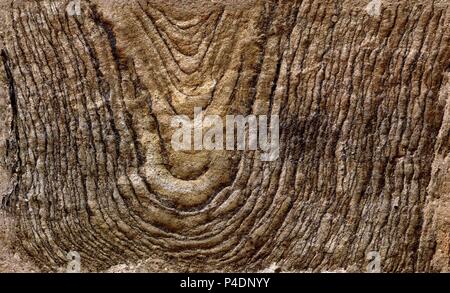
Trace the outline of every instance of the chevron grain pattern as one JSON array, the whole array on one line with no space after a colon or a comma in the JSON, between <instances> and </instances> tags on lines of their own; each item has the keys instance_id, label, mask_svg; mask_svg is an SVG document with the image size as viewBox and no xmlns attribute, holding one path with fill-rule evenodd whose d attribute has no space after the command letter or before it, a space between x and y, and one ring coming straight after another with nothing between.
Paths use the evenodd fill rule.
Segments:
<instances>
[{"instance_id":1,"label":"chevron grain pattern","mask_svg":"<svg viewBox=\"0 0 450 293\"><path fill-rule=\"evenodd\" d=\"M3 209L14 215L21 244L41 267L50 271L66 265L68 251L79 251L86 270L101 270L117 264L152 258L174 266L181 271L253 271L263 269L274 263L286 270L337 271L365 271L367 252L380 252L383 271L444 271L450 269L450 100L449 96L450 48L449 1L382 1L380 16L370 14L364 9L369 1L272 0L212 1L81 0L81 15L70 15L64 10L69 1L0 1L0 15L0 111L2 127L0 152L2 171L8 177L1 200ZM174 131L169 122L174 115L193 115L193 107L202 107L207 114L228 115L268 114L280 116L280 158L274 162L262 162L257 151L174 151L170 143Z\"/></svg>"}]
</instances>

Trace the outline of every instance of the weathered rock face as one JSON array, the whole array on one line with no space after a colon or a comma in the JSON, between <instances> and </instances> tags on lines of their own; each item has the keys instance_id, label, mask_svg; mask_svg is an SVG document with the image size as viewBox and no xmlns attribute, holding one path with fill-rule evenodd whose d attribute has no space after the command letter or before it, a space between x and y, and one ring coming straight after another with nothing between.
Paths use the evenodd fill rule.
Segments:
<instances>
[{"instance_id":1,"label":"weathered rock face","mask_svg":"<svg viewBox=\"0 0 450 293\"><path fill-rule=\"evenodd\" d=\"M449 271L450 203L450 103L449 92L450 52L449 1L371 1L331 1L145 1L81 1L80 16L75 6L66 13L67 1L1 1L0 15L0 58L1 172L9 178L3 184L2 206L16 217L18 236L24 247L43 268L52 269L66 265L68 251L79 251L84 269L95 270L139 259L154 258L183 270L259 270L275 263L287 270L366 270L368 252L379 251L383 271ZM280 157L272 162L262 162L258 151L175 151L171 145L171 116L183 114L193 117L194 107L201 107L209 114L267 114L280 116Z\"/></svg>"}]
</instances>

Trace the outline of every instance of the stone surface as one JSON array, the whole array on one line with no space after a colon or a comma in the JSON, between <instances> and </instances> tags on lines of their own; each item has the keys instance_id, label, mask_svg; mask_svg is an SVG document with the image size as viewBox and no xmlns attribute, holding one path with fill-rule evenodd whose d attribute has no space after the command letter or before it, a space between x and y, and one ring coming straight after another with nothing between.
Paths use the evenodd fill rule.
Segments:
<instances>
[{"instance_id":1,"label":"stone surface","mask_svg":"<svg viewBox=\"0 0 450 293\"><path fill-rule=\"evenodd\" d=\"M81 1L80 16L74 9L65 10L70 1L20 1L0 0L0 163L2 208L14 217L17 240L42 270L57 270L66 266L68 251L80 252L83 270L119 269L127 263L155 260L148 270L209 271L258 271L275 266L285 271L366 271L368 252L379 251L384 272L449 271L450 193L449 1L324 1L318 0L296 1L192 1L119 1L99 0ZM208 114L275 114L280 116L281 153L277 162L261 162L258 151L206 151L176 152L171 147L170 117L177 114L193 115L193 107L203 107Z\"/></svg>"}]
</instances>

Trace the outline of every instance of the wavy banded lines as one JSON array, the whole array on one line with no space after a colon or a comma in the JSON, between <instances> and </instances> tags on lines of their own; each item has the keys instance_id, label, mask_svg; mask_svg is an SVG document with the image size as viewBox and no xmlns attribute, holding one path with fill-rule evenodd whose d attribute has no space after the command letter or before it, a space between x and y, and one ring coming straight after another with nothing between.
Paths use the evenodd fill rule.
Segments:
<instances>
[{"instance_id":1,"label":"wavy banded lines","mask_svg":"<svg viewBox=\"0 0 450 293\"><path fill-rule=\"evenodd\" d=\"M54 268L65 263L65 252L75 249L81 253L84 265L93 270L150 257L175 265L181 270L256 270L276 263L287 269L304 270L364 269L366 251L381 251L384 271L414 271L439 269L434 264L436 234L429 227L438 222L425 212L433 190L427 189L431 182L435 145L445 146L444 112L448 105L439 100L450 58L448 18L448 4L414 2L386 3L379 18L372 17L359 7L348 6L348 1L249 1L251 7L231 4L173 4L155 0L124 2L83 1L83 16L75 17L50 12L43 1L11 4L5 24L1 24L2 50L8 57L7 67L16 86L17 105L16 122L18 153L10 152L9 159L22 161L20 170L11 170L19 178L11 206L19 220L19 233L25 247L43 267ZM193 107L203 107L207 114L279 114L282 122L280 161L269 163L261 162L256 152L175 152L170 146L172 114L185 114L193 117Z\"/></svg>"}]
</instances>

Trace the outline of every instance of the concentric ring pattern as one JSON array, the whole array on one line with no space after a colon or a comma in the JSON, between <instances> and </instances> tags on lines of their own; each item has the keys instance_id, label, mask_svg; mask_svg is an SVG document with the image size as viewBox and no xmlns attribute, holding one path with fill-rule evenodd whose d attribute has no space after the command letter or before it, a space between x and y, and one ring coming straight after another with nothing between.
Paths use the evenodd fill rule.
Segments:
<instances>
[{"instance_id":1,"label":"concentric ring pattern","mask_svg":"<svg viewBox=\"0 0 450 293\"><path fill-rule=\"evenodd\" d=\"M156 1L81 1L81 14L70 15L64 10L69 1L2 1L0 32L0 87L8 107L10 125L3 163L11 174L10 191L2 197L2 206L16 215L18 236L26 250L44 267L52 269L66 265L68 251L79 251L84 267L91 270L103 269L116 264L152 258L176 265L181 270L259 270L274 263L288 270L365 270L367 252L379 251L385 271L443 270L448 264L448 213L442 208L450 203L448 183L449 117L448 80L450 49L449 9L447 1L383 1L380 16L368 14L362 1ZM194 107L200 107L209 115L280 115L280 158L274 162L261 162L259 151L175 151L171 145L171 118L176 115L194 116Z\"/></svg>"}]
</instances>

